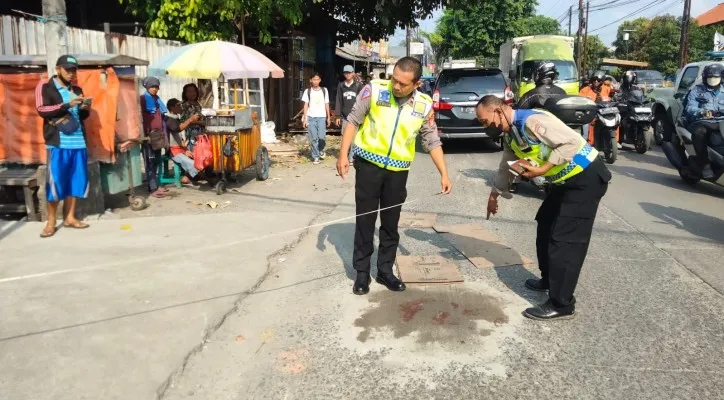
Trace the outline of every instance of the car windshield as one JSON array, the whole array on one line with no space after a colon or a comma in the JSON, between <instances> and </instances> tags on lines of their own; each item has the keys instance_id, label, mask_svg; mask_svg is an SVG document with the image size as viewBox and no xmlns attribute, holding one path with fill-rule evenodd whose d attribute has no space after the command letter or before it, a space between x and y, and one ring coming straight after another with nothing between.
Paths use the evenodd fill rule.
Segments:
<instances>
[{"instance_id":1,"label":"car windshield","mask_svg":"<svg viewBox=\"0 0 724 400\"><path fill-rule=\"evenodd\" d=\"M558 80L561 81L574 81L578 79L577 70L574 62L571 61L555 60L553 61L559 73ZM529 81L533 79L536 66L542 61L539 60L523 61L522 67L521 78L526 81Z\"/></svg>"},{"instance_id":2,"label":"car windshield","mask_svg":"<svg viewBox=\"0 0 724 400\"><path fill-rule=\"evenodd\" d=\"M504 77L500 71L492 70L472 70L456 71L452 70L441 74L438 83L437 88L448 94L457 93L473 93L478 96L480 96L491 93L504 91L506 85Z\"/></svg>"},{"instance_id":3,"label":"car windshield","mask_svg":"<svg viewBox=\"0 0 724 400\"><path fill-rule=\"evenodd\" d=\"M640 80L662 80L664 79L661 73L657 71L653 71L645 70L643 71L637 71L637 79Z\"/></svg>"}]
</instances>

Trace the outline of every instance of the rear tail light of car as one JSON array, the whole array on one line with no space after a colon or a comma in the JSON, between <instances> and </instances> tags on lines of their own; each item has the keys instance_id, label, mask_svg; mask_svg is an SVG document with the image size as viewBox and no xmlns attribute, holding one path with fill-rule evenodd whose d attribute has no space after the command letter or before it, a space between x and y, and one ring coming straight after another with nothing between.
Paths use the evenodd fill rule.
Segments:
<instances>
[{"instance_id":1,"label":"rear tail light of car","mask_svg":"<svg viewBox=\"0 0 724 400\"><path fill-rule=\"evenodd\" d=\"M511 87L506 86L505 91L504 97L504 101L508 104L512 104L514 99L514 94L510 88Z\"/></svg>"},{"instance_id":2,"label":"rear tail light of car","mask_svg":"<svg viewBox=\"0 0 724 400\"><path fill-rule=\"evenodd\" d=\"M440 98L440 94L439 90L435 90L432 97L433 101L433 109L435 110L439 110L439 106L440 104L439 100Z\"/></svg>"}]
</instances>

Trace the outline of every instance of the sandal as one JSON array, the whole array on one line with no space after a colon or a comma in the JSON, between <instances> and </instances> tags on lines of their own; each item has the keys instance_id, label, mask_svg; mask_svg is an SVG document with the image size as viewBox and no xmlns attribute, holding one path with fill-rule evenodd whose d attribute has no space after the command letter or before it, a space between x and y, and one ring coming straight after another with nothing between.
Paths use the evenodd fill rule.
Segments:
<instances>
[{"instance_id":1,"label":"sandal","mask_svg":"<svg viewBox=\"0 0 724 400\"><path fill-rule=\"evenodd\" d=\"M88 224L81 221L77 221L76 223L70 224L65 223L62 225L66 228L77 229L85 229L89 228L89 225Z\"/></svg>"},{"instance_id":2,"label":"sandal","mask_svg":"<svg viewBox=\"0 0 724 400\"><path fill-rule=\"evenodd\" d=\"M157 190L157 191L150 193L150 197L158 198L160 199L165 197L165 194L162 192Z\"/></svg>"},{"instance_id":3,"label":"sandal","mask_svg":"<svg viewBox=\"0 0 724 400\"><path fill-rule=\"evenodd\" d=\"M57 233L57 228L53 227L52 230L49 230L45 229L41 232L40 237L43 238L49 238L53 236Z\"/></svg>"}]
</instances>

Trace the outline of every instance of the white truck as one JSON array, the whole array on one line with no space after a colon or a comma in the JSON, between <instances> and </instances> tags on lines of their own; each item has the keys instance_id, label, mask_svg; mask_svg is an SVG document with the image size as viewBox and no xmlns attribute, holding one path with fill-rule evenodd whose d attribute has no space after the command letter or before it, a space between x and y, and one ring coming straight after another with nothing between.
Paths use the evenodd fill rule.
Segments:
<instances>
[{"instance_id":1,"label":"white truck","mask_svg":"<svg viewBox=\"0 0 724 400\"><path fill-rule=\"evenodd\" d=\"M478 65L477 64L476 60L472 59L474 60L452 60L448 62L444 62L443 65L443 69L449 69L470 68L474 68Z\"/></svg>"}]
</instances>

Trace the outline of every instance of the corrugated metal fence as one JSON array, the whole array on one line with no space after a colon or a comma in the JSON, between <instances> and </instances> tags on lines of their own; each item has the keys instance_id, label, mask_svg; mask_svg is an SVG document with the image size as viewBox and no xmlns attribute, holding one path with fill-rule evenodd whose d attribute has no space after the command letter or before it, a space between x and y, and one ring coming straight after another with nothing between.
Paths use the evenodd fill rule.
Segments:
<instances>
[{"instance_id":1,"label":"corrugated metal fence","mask_svg":"<svg viewBox=\"0 0 724 400\"><path fill-rule=\"evenodd\" d=\"M182 42L111 33L107 37L105 32L68 27L67 34L69 53L84 54L104 54L109 53L126 55L145 60L152 63L175 48L182 46ZM18 17L2 15L0 19L0 55L24 55L45 54L44 24L36 21ZM174 97L181 99L182 86L194 80L163 77L161 81L161 95L165 100ZM146 76L146 67L137 67L136 71L138 77L142 78ZM139 78L139 91L143 90L140 86Z\"/></svg>"}]
</instances>

